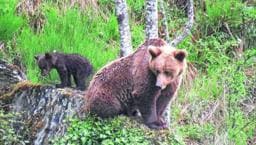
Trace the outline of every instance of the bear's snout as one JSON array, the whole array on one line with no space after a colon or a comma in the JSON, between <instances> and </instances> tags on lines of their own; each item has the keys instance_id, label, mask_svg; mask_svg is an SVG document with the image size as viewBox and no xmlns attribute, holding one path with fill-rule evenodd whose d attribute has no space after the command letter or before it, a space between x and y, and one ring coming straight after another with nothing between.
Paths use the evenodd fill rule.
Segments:
<instances>
[{"instance_id":1,"label":"bear's snout","mask_svg":"<svg viewBox=\"0 0 256 145\"><path fill-rule=\"evenodd\" d=\"M166 84L165 86L164 83L160 80L162 79L157 79L155 86L160 87L162 90L166 88Z\"/></svg>"}]
</instances>

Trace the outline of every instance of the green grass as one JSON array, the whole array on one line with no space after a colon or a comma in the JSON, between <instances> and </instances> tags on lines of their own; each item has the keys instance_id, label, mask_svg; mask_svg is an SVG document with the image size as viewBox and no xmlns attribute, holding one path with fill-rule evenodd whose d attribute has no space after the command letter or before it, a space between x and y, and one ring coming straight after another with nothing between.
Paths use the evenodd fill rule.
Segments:
<instances>
[{"instance_id":1,"label":"green grass","mask_svg":"<svg viewBox=\"0 0 256 145\"><path fill-rule=\"evenodd\" d=\"M68 130L66 135L62 137L52 141L54 145L75 144L94 145L98 144L105 145L132 145L136 144L145 145L149 145L150 143L145 136L145 133L141 130L137 128L133 127L130 128L126 127L129 122L128 122L126 117L121 117L113 119L109 119L103 120L98 118L92 117L87 117L87 119L83 122L77 119L73 119L70 121L71 125Z\"/></svg>"},{"instance_id":2,"label":"green grass","mask_svg":"<svg viewBox=\"0 0 256 145\"><path fill-rule=\"evenodd\" d=\"M117 58L119 44L114 42L117 42L119 38L116 19L114 15L112 15L106 20L99 16L93 19L89 16L93 13L88 13L86 14L76 9L68 9L65 14L62 14L61 10L58 9L49 5L45 4L43 8L43 12L47 20L47 21L43 29L39 34L35 34L30 28L23 29L20 35L17 39L17 48L21 53L25 63L29 70L28 78L34 82L38 82L38 70L34 60L34 55L41 54L47 52L51 52L55 50L59 52L70 53L77 53L83 56L88 58L91 62L93 66L95 71L111 60ZM53 78L57 77L56 74Z\"/></svg>"},{"instance_id":3,"label":"green grass","mask_svg":"<svg viewBox=\"0 0 256 145\"><path fill-rule=\"evenodd\" d=\"M118 58L119 38L118 26L116 18L114 14L109 15L107 19L99 15L92 18L94 11L84 12L79 10L75 8L67 9L63 15L63 11L57 8L46 3L41 8L46 19L46 23L42 31L38 34L34 33L29 27L25 27L17 39L17 49L21 52L23 60L28 70L28 78L34 82L40 82L39 75L39 71L34 60L34 55L41 54L47 52L51 52L55 50L59 52L70 53L77 53L89 59L94 67L94 71L96 71L104 65L114 59ZM132 29L133 39L135 49L142 41L143 39L143 28L139 25L135 25L130 29ZM52 70L51 79L56 80L58 79L57 73ZM45 82L51 82L49 78Z\"/></svg>"},{"instance_id":4,"label":"green grass","mask_svg":"<svg viewBox=\"0 0 256 145\"><path fill-rule=\"evenodd\" d=\"M17 0L10 0L8 1L4 0L0 0L0 40L5 42L12 39L14 34L15 34L24 23L25 21L20 17L16 15L15 14L15 10L17 2Z\"/></svg>"},{"instance_id":5,"label":"green grass","mask_svg":"<svg viewBox=\"0 0 256 145\"><path fill-rule=\"evenodd\" d=\"M15 125L24 125L23 122L21 122L17 120L15 120L15 118L20 116L19 114L15 113L5 113L0 107L0 123L1 121L0 128L0 144L2 145L19 144L24 144L28 143L27 139L25 138L26 134L27 136L28 130L24 129L22 135L20 135L16 133L14 128L12 127Z\"/></svg>"},{"instance_id":6,"label":"green grass","mask_svg":"<svg viewBox=\"0 0 256 145\"><path fill-rule=\"evenodd\" d=\"M60 137L55 144L164 144L182 145L191 143L214 144L229 144L244 145L255 136L256 122L255 124L256 111L249 112L243 104L247 102L253 97L252 90L255 89L256 64L256 43L246 44L242 58L238 59L235 54L235 49L240 47L236 37L240 37L240 32L243 22L240 14L244 13L246 22L255 21L256 15L254 7L249 7L237 0L233 0L223 1L219 0L213 1L207 0L206 5L207 11L203 13L201 9L197 7L196 16L196 22L193 29L193 35L185 39L178 47L188 50L188 60L194 64L198 70L198 76L193 82L192 87L182 86L176 100L172 105L171 110L171 129L166 131L153 131L148 129L143 125L126 117L117 117L113 119L103 120L91 117L84 120L71 119L70 126L64 137ZM115 16L114 1L99 0L99 14L90 9L82 10L77 7L62 9L63 5L51 0L46 1L41 5L40 10L45 18L45 24L43 28L39 33L35 33L29 26L25 17L17 16L14 12L14 7L15 1L12 0L7 7L0 6L0 26L0 40L5 42L7 47L4 55L1 51L1 57L9 57L14 58L17 54L21 55L22 61L26 67L27 75L29 80L46 84L51 83L55 83L59 80L56 71L52 71L51 75L46 80L40 78L39 71L34 59L35 55L55 50L60 52L71 53L77 53L89 59L93 65L95 72L110 61L118 58L119 46L119 36L117 20ZM144 30L144 0L136 1L128 0L133 46L135 50L145 37ZM186 20L184 13L173 6L167 10L169 28L172 36L180 29ZM249 27L245 31L246 33L245 38L246 42L255 38L255 26L246 23ZM228 23L232 32L235 37L231 37L222 26L223 22ZM247 70L253 70L253 75L246 75Z\"/></svg>"}]
</instances>

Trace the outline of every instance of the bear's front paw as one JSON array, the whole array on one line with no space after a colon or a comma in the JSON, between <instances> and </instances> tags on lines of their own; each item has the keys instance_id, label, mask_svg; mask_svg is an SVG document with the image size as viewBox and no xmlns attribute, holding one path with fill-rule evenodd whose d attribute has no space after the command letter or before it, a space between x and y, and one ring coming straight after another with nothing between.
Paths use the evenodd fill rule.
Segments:
<instances>
[{"instance_id":1,"label":"bear's front paw","mask_svg":"<svg viewBox=\"0 0 256 145\"><path fill-rule=\"evenodd\" d=\"M157 122L147 123L147 126L152 129L168 129L167 123L163 121L155 121Z\"/></svg>"},{"instance_id":2,"label":"bear's front paw","mask_svg":"<svg viewBox=\"0 0 256 145\"><path fill-rule=\"evenodd\" d=\"M159 123L160 124L168 127L168 125L166 121L165 121L163 117L160 117L158 121Z\"/></svg>"}]
</instances>

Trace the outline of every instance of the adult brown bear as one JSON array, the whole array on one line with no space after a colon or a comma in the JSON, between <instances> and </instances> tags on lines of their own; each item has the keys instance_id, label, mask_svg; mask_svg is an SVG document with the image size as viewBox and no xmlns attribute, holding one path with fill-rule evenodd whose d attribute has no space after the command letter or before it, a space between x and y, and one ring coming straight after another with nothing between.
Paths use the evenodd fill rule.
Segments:
<instances>
[{"instance_id":1,"label":"adult brown bear","mask_svg":"<svg viewBox=\"0 0 256 145\"><path fill-rule=\"evenodd\" d=\"M166 124L162 118L162 114L172 98L174 97L180 85L183 72L186 66L186 51L169 47L165 41L161 39L150 39L143 44L132 54L114 61L107 65L97 72L91 81L85 96L87 103L85 110L90 113L95 114L103 118L115 116L121 114L131 115L134 110L139 110L146 125L151 128L158 129L168 128Z\"/></svg>"}]
</instances>

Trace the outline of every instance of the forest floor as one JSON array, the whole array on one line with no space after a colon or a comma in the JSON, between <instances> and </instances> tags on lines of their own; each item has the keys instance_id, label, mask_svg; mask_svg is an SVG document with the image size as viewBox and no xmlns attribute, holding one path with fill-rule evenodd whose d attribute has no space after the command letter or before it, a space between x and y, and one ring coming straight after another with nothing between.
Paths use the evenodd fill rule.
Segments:
<instances>
[{"instance_id":1,"label":"forest floor","mask_svg":"<svg viewBox=\"0 0 256 145\"><path fill-rule=\"evenodd\" d=\"M107 145L118 144L196 144L237 145L256 144L256 17L256 3L250 0L243 2L239 0L220 0L212 1L208 0L202 5L203 0L198 0L195 4L195 23L190 36L177 46L188 51L188 60L197 70L197 74L194 80L185 81L179 91L178 96L171 106L171 122L169 130L157 131L152 131L137 121L133 119L122 116L107 120L91 117L85 120L81 120L74 118L70 120L70 127L65 136L54 140L54 144L103 144ZM110 61L116 59L119 53L119 36L117 19L115 15L114 2L106 0L99 0L85 8L78 5L72 6L66 1L49 0L42 2L38 8L31 13L22 8L17 11L17 0L0 0L0 58L20 66L25 72L31 82L45 84L55 84L59 79L56 71L52 71L49 77L42 79L39 75L39 70L33 57L38 54L56 51L68 53L78 53L90 60L93 65L95 72ZM143 41L145 36L144 29L145 11L144 0L127 0L129 11L133 48L136 49ZM166 13L171 38L174 36L187 20L182 6L175 5L172 0L166 2ZM4 115L0 109L0 122ZM8 126L0 125L0 131Z\"/></svg>"}]
</instances>

